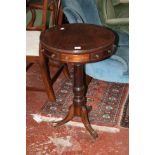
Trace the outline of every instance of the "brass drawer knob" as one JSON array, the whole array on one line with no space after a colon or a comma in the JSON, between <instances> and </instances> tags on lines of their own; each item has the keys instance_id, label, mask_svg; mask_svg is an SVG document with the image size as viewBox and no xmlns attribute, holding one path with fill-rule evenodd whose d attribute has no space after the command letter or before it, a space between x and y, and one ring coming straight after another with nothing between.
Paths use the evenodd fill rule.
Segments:
<instances>
[{"instance_id":1,"label":"brass drawer knob","mask_svg":"<svg viewBox=\"0 0 155 155\"><path fill-rule=\"evenodd\" d=\"M115 51L117 46L114 44L112 48L113 51Z\"/></svg>"},{"instance_id":2,"label":"brass drawer knob","mask_svg":"<svg viewBox=\"0 0 155 155\"><path fill-rule=\"evenodd\" d=\"M111 52L111 50L106 51L110 54Z\"/></svg>"},{"instance_id":3,"label":"brass drawer knob","mask_svg":"<svg viewBox=\"0 0 155 155\"><path fill-rule=\"evenodd\" d=\"M99 58L99 55L97 54L94 56L97 58Z\"/></svg>"},{"instance_id":4,"label":"brass drawer knob","mask_svg":"<svg viewBox=\"0 0 155 155\"><path fill-rule=\"evenodd\" d=\"M55 58L55 56L57 55L53 54L52 53L51 58Z\"/></svg>"}]
</instances>

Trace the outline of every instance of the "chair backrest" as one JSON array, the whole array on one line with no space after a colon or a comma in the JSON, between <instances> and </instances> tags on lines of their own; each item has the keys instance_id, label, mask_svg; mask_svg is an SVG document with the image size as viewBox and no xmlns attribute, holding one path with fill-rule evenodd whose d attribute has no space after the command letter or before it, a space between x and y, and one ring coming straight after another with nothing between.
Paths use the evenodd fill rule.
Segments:
<instances>
[{"instance_id":1,"label":"chair backrest","mask_svg":"<svg viewBox=\"0 0 155 155\"><path fill-rule=\"evenodd\" d=\"M92 24L101 25L101 23L98 12L95 0L62 0L62 5L63 11L67 18L70 24L71 23L88 23Z\"/></svg>"},{"instance_id":2,"label":"chair backrest","mask_svg":"<svg viewBox=\"0 0 155 155\"><path fill-rule=\"evenodd\" d=\"M30 10L32 16L30 22L27 24L26 29L29 30L33 30L44 31L46 28L47 12L48 0L43 0L42 11L42 18L41 25L37 26L34 26L34 24L36 17L36 8L34 7L28 6L28 10ZM40 9L39 7L38 9Z\"/></svg>"},{"instance_id":3,"label":"chair backrest","mask_svg":"<svg viewBox=\"0 0 155 155\"><path fill-rule=\"evenodd\" d=\"M61 0L50 0L52 1L46 0L42 0L42 3L38 1L37 0L35 4L35 2L29 5L28 4L28 9L31 13L31 19L29 23L27 24L26 29L29 30L33 30L42 31L46 30L47 27L48 29L49 23L47 21L49 21L48 14L50 10L50 12L52 20L52 26L58 24L58 20L60 24L62 22L58 19L59 17L60 8ZM41 21L40 25L35 26L35 21L37 17L37 13L35 12L40 11L41 11L41 16L40 14ZM47 24L47 22L48 23L48 27Z\"/></svg>"},{"instance_id":4,"label":"chair backrest","mask_svg":"<svg viewBox=\"0 0 155 155\"><path fill-rule=\"evenodd\" d=\"M99 12L100 18L103 24L107 23L105 22L107 21L105 20L112 19L116 18L115 11L112 1L113 0L96 0L97 6Z\"/></svg>"},{"instance_id":5,"label":"chair backrest","mask_svg":"<svg viewBox=\"0 0 155 155\"><path fill-rule=\"evenodd\" d=\"M104 12L105 19L112 19L116 18L114 7L112 1L113 0L104 0L103 7L104 5L104 10L103 8Z\"/></svg>"}]
</instances>

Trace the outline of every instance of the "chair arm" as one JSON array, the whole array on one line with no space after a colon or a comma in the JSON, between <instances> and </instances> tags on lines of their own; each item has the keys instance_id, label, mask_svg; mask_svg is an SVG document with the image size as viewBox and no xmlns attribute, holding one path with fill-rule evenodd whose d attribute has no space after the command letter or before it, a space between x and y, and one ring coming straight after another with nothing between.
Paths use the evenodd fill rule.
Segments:
<instances>
[{"instance_id":1,"label":"chair arm","mask_svg":"<svg viewBox=\"0 0 155 155\"><path fill-rule=\"evenodd\" d=\"M82 18L75 10L68 7L64 7L63 10L63 11L69 22L70 23L83 23L83 19Z\"/></svg>"},{"instance_id":2,"label":"chair arm","mask_svg":"<svg viewBox=\"0 0 155 155\"><path fill-rule=\"evenodd\" d=\"M112 0L113 5L115 6L120 4L121 3L125 4L129 3L129 0Z\"/></svg>"},{"instance_id":3,"label":"chair arm","mask_svg":"<svg viewBox=\"0 0 155 155\"><path fill-rule=\"evenodd\" d=\"M104 22L107 24L112 25L128 25L129 23L129 18L117 18L113 19L108 19Z\"/></svg>"},{"instance_id":4,"label":"chair arm","mask_svg":"<svg viewBox=\"0 0 155 155\"><path fill-rule=\"evenodd\" d=\"M121 4L122 3L129 3L129 0L119 0Z\"/></svg>"},{"instance_id":5,"label":"chair arm","mask_svg":"<svg viewBox=\"0 0 155 155\"><path fill-rule=\"evenodd\" d=\"M40 26L34 26L34 23L36 19L36 14L35 9L29 8L28 7L28 11L30 11L32 16L26 27L26 30L31 30L29 31L33 30L31 31L35 30L39 31L37 30L42 31L43 27L42 29L42 25ZM27 11L27 13L28 13L28 12Z\"/></svg>"},{"instance_id":6,"label":"chair arm","mask_svg":"<svg viewBox=\"0 0 155 155\"><path fill-rule=\"evenodd\" d=\"M27 27L32 27L35 21L36 17L36 13L34 9L28 7L26 11L28 12L26 12L27 14L30 10L32 16L29 22L28 21Z\"/></svg>"},{"instance_id":7,"label":"chair arm","mask_svg":"<svg viewBox=\"0 0 155 155\"><path fill-rule=\"evenodd\" d=\"M42 26L35 26L31 27L27 26L26 29L26 30L33 31L42 31Z\"/></svg>"}]
</instances>

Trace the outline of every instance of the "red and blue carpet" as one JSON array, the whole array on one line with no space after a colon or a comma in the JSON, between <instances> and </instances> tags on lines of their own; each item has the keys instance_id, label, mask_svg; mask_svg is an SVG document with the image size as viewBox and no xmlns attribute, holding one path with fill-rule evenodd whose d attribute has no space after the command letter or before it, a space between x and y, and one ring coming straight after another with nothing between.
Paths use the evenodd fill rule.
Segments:
<instances>
[{"instance_id":1,"label":"red and blue carpet","mask_svg":"<svg viewBox=\"0 0 155 155\"><path fill-rule=\"evenodd\" d=\"M106 127L119 128L120 126L125 127L129 127L128 103L128 84L112 83L110 83L94 79L93 79L89 85L87 93L87 104L92 106L92 110L89 114L90 123L91 123L94 128L99 129L102 127ZM68 108L72 103L73 96L72 87L72 81L66 80L62 74L59 79L58 79L54 85L54 89L56 94L57 99L56 102L50 103L52 102L46 102L37 114L32 114L34 119L38 122L45 121L49 122L59 120L65 117L67 113L68 109ZM27 86L30 87L32 86L32 82L34 87L35 85L41 89L43 88L43 84L41 79L40 72L38 65L33 65L27 73ZM75 118L69 123L68 124L76 126L82 126L81 120L79 118Z\"/></svg>"}]
</instances>

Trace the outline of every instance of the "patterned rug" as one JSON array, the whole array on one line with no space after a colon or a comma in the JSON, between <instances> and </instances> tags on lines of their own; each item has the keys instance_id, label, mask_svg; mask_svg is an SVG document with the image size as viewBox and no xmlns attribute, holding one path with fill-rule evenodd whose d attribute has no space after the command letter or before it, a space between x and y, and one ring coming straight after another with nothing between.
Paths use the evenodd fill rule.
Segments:
<instances>
[{"instance_id":1,"label":"patterned rug","mask_svg":"<svg viewBox=\"0 0 155 155\"><path fill-rule=\"evenodd\" d=\"M124 109L128 107L127 101L128 97L128 84L113 83L109 83L102 81L93 79L89 85L88 90L86 95L87 99L87 105L91 105L92 106L92 110L89 114L89 119L91 124L102 126L116 127L122 125L123 127L127 127L127 123L126 123L128 118L126 114L127 110ZM72 86L72 81L66 80L62 75L56 82L54 85L54 89L56 94L57 99L56 102L50 103L52 102L47 102L42 108L40 114L43 116L59 118L64 118L66 115L68 111L68 107L72 104L73 94L72 90L73 84ZM42 83L41 80L39 70L37 66L35 66L28 72L27 73L27 86L29 86L33 83L34 84L35 83L37 87L38 86L40 86L36 83ZM77 122L81 122L80 118L74 117L73 121ZM41 88L44 85L40 84ZM38 78L35 79L34 76Z\"/></svg>"},{"instance_id":2,"label":"patterned rug","mask_svg":"<svg viewBox=\"0 0 155 155\"><path fill-rule=\"evenodd\" d=\"M127 85L112 83L105 84L105 82L93 79L89 86L88 91L86 96L87 98L87 105L91 105L92 106L92 110L89 115L90 122L93 124L99 125L110 126L114 126L119 125L120 119L121 118L125 100L126 100L126 96L128 91ZM62 84L59 90L56 92L57 100L56 102L50 103L45 104L42 110L43 115L44 114L50 114L51 118L53 116L59 118L64 118L66 115L68 111L69 106L72 104L73 95L72 88L72 82L70 81L65 80ZM75 118L74 121L80 121L79 118Z\"/></svg>"}]
</instances>

